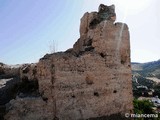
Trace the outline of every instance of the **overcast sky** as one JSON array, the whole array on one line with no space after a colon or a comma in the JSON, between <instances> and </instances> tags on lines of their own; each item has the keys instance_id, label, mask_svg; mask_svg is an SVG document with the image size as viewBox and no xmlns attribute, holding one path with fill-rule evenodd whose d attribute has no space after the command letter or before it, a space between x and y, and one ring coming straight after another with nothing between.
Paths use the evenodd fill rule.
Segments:
<instances>
[{"instance_id":1,"label":"overcast sky","mask_svg":"<svg viewBox=\"0 0 160 120\"><path fill-rule=\"evenodd\" d=\"M47 53L51 52L50 47L54 47L52 45L54 42L56 51L63 51L67 49L72 47L79 37L79 31L80 19L85 12L97 11L99 4L102 3L108 5L115 4L117 17L117 22L124 22L128 24L130 32L131 50L131 62L145 62L152 61L160 59L160 6L160 1L158 0L99 0L0 0L0 62L5 62L3 63L10 64L27 63L36 62Z\"/></svg>"}]
</instances>

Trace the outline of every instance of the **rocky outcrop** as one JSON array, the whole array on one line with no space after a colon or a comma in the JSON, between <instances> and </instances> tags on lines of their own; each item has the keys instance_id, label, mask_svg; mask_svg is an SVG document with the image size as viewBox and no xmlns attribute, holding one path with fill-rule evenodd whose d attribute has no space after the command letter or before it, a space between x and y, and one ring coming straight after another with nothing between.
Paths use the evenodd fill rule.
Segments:
<instances>
[{"instance_id":1,"label":"rocky outcrop","mask_svg":"<svg viewBox=\"0 0 160 120\"><path fill-rule=\"evenodd\" d=\"M2 63L0 63L0 120L3 120L3 115L4 115L6 111L4 110L6 109L5 104L9 102L10 100L15 98L16 97L17 89L16 87L19 82L20 82L19 75L19 68L13 68L9 66Z\"/></svg>"},{"instance_id":2,"label":"rocky outcrop","mask_svg":"<svg viewBox=\"0 0 160 120\"><path fill-rule=\"evenodd\" d=\"M0 64L0 79L5 79L12 78L18 76L19 76L19 67L12 67L8 65L1 63Z\"/></svg>"},{"instance_id":3,"label":"rocky outcrop","mask_svg":"<svg viewBox=\"0 0 160 120\"><path fill-rule=\"evenodd\" d=\"M2 63L0 63L0 75L3 75L5 73L3 67L4 64Z\"/></svg>"},{"instance_id":4,"label":"rocky outcrop","mask_svg":"<svg viewBox=\"0 0 160 120\"><path fill-rule=\"evenodd\" d=\"M20 68L20 78L22 79L26 77L27 78L30 80L32 80L36 79L37 75L36 77L37 69L37 65L32 63L33 64L23 64Z\"/></svg>"},{"instance_id":5,"label":"rocky outcrop","mask_svg":"<svg viewBox=\"0 0 160 120\"><path fill-rule=\"evenodd\" d=\"M32 97L20 98L18 97L14 100L10 102L10 108L8 112L5 117L6 120L10 120L14 119L19 120L25 119L26 120L54 120L72 120L95 119L101 119L105 118L109 119L116 118L113 116L118 116L119 118L124 119L124 113L128 113L132 112L133 107L132 102L132 94L130 58L130 50L129 35L128 26L123 23L114 23L116 16L114 6L106 6L101 4L98 11L99 12L85 13L81 20L80 31L80 37L76 43L74 44L73 48L66 51L52 54L48 54L41 58L37 65L35 75L33 75L33 69L27 67L22 71L31 78L35 76L38 81L38 88L40 95L39 97ZM32 70L31 75L29 70Z\"/></svg>"},{"instance_id":6,"label":"rocky outcrop","mask_svg":"<svg viewBox=\"0 0 160 120\"><path fill-rule=\"evenodd\" d=\"M34 97L38 97L40 96L38 90L38 82L36 78L36 64L30 64L18 65L14 66L8 65L1 63L0 64L0 100L0 120L3 119L3 116L6 112L6 108L5 104L8 104L7 107L9 104L7 103L11 100L16 98Z\"/></svg>"}]
</instances>

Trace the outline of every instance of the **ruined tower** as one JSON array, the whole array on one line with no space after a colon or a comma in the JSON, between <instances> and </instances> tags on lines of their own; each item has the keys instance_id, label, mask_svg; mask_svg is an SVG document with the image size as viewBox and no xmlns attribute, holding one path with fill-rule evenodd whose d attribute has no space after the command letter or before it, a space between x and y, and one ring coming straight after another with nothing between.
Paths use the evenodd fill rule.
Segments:
<instances>
[{"instance_id":1,"label":"ruined tower","mask_svg":"<svg viewBox=\"0 0 160 120\"><path fill-rule=\"evenodd\" d=\"M73 47L64 52L60 52L52 54L48 54L41 58L37 66L37 71L36 75L38 80L39 87L39 91L41 96L37 98L18 98L10 103L13 107L5 117L9 120L14 118L30 120L31 119L38 120L36 119L44 120L42 119L52 120L54 119L59 120L79 120L97 118L103 117L105 118L109 117L113 115L118 116L123 118L124 114L132 112L133 107L132 102L133 98L132 93L131 73L130 52L130 43L128 26L123 23L115 23L116 18L115 9L114 5L108 6L101 4L99 7L98 12L85 13L81 19L80 30L80 37ZM22 108L19 106L27 106L26 113L23 111L24 116L19 113L15 113Z\"/></svg>"}]
</instances>

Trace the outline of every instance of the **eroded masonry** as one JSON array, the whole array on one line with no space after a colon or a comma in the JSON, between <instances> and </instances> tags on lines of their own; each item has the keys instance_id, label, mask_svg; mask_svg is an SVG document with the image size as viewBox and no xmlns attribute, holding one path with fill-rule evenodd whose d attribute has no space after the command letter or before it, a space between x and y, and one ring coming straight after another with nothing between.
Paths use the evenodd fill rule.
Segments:
<instances>
[{"instance_id":1,"label":"eroded masonry","mask_svg":"<svg viewBox=\"0 0 160 120\"><path fill-rule=\"evenodd\" d=\"M39 96L22 96L23 93L14 100L10 100L10 108L5 116L5 119L10 120L57 120L76 120L106 118L117 116L123 119L124 113L128 113L132 112L133 107L132 102L133 96L132 96L130 52L130 43L128 26L125 24L116 22L115 24L116 17L114 5L108 6L101 4L99 7L98 12L85 13L81 19L80 30L80 37L77 41L73 46L73 48L66 50L68 51L49 54L45 55L36 65L32 66L21 69L21 78L26 79L29 81L34 80L38 81L38 88ZM24 72L27 68L28 72Z\"/></svg>"}]
</instances>

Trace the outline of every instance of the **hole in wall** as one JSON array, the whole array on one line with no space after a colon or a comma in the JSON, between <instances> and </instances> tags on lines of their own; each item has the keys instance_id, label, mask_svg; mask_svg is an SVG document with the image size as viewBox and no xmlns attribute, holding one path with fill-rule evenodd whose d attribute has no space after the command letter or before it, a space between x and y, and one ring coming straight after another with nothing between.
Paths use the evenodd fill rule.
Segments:
<instances>
[{"instance_id":1,"label":"hole in wall","mask_svg":"<svg viewBox=\"0 0 160 120\"><path fill-rule=\"evenodd\" d=\"M48 100L48 98L46 97L42 97L43 101L47 102Z\"/></svg>"},{"instance_id":2,"label":"hole in wall","mask_svg":"<svg viewBox=\"0 0 160 120\"><path fill-rule=\"evenodd\" d=\"M114 90L113 93L117 93L117 90Z\"/></svg>"},{"instance_id":3,"label":"hole in wall","mask_svg":"<svg viewBox=\"0 0 160 120\"><path fill-rule=\"evenodd\" d=\"M70 96L73 98L75 98L75 95Z\"/></svg>"},{"instance_id":4,"label":"hole in wall","mask_svg":"<svg viewBox=\"0 0 160 120\"><path fill-rule=\"evenodd\" d=\"M105 54L104 53L100 53L100 55L103 59L105 56Z\"/></svg>"},{"instance_id":5,"label":"hole in wall","mask_svg":"<svg viewBox=\"0 0 160 120\"><path fill-rule=\"evenodd\" d=\"M121 60L121 64L125 64L125 61L123 60Z\"/></svg>"},{"instance_id":6,"label":"hole in wall","mask_svg":"<svg viewBox=\"0 0 160 120\"><path fill-rule=\"evenodd\" d=\"M97 96L98 98L99 94L98 92L94 92L94 96Z\"/></svg>"}]
</instances>

